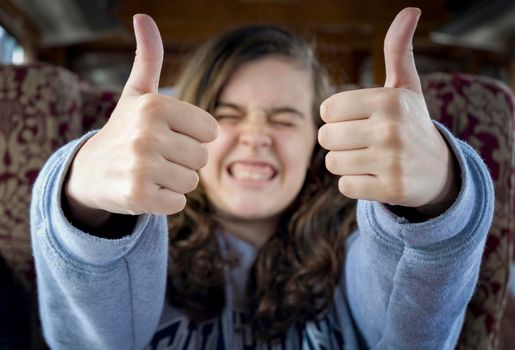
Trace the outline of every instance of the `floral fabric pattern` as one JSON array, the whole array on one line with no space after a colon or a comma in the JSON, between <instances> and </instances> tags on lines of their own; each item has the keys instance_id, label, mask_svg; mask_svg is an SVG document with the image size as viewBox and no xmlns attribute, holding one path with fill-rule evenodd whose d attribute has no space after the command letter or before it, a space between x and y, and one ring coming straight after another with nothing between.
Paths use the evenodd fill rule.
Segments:
<instances>
[{"instance_id":1,"label":"floral fabric pattern","mask_svg":"<svg viewBox=\"0 0 515 350\"><path fill-rule=\"evenodd\" d=\"M506 299L506 290L509 274L509 266L513 252L512 239L515 216L515 194L513 184L515 180L514 117L514 98L510 89L498 81L484 77L456 74L434 73L423 77L422 84L430 115L450 128L456 136L473 146L487 164L494 182L495 194L495 211L492 225L486 245L477 289L468 307L465 322L459 343L459 349L491 349L497 346L502 312Z\"/></svg>"}]
</instances>

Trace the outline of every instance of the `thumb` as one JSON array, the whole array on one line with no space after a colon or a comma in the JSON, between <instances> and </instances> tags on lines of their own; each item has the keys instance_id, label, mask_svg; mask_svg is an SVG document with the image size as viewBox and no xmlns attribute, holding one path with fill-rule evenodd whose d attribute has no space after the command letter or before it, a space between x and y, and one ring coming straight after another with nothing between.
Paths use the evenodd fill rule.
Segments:
<instances>
[{"instance_id":1,"label":"thumb","mask_svg":"<svg viewBox=\"0 0 515 350\"><path fill-rule=\"evenodd\" d=\"M420 93L422 92L419 78L416 69L413 52L412 40L421 12L419 8L404 8L396 17L390 26L384 41L384 51L386 71L386 78L385 87L406 88L414 91Z\"/></svg>"},{"instance_id":2,"label":"thumb","mask_svg":"<svg viewBox=\"0 0 515 350\"><path fill-rule=\"evenodd\" d=\"M157 92L163 59L163 46L160 34L156 24L150 16L142 14L138 14L133 17L133 23L137 46L133 66L129 77L123 91L123 96L139 95L150 92Z\"/></svg>"}]
</instances>

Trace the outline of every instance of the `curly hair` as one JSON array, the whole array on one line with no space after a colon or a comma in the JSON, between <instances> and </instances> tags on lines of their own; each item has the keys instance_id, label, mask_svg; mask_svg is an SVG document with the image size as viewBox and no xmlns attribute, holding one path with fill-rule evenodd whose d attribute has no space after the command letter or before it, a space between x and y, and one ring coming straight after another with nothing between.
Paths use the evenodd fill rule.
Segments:
<instances>
[{"instance_id":1,"label":"curly hair","mask_svg":"<svg viewBox=\"0 0 515 350\"><path fill-rule=\"evenodd\" d=\"M355 226L355 201L344 197L338 191L337 178L326 170L324 163L326 152L317 144L303 185L297 197L281 215L275 234L260 249L250 272L246 288L246 303L250 324L258 339L265 340L281 337L292 324L301 323L316 319L331 305L335 287L340 280L344 251L344 242L347 235ZM317 128L323 124L319 112L320 103L331 94L328 75L315 57L312 46L301 38L284 29L272 26L254 25L233 30L201 47L187 64L177 85L180 99L196 105L212 113L222 90L236 69L246 62L269 56L281 56L293 59L311 71L314 95L312 109ZM169 218L170 246L169 284L166 297L171 304L181 309L193 320L199 322L207 321L220 315L225 305L225 269L238 263L238 256L224 256L221 252L216 233L220 228L202 185L189 194L186 209L179 214Z\"/></svg>"}]
</instances>

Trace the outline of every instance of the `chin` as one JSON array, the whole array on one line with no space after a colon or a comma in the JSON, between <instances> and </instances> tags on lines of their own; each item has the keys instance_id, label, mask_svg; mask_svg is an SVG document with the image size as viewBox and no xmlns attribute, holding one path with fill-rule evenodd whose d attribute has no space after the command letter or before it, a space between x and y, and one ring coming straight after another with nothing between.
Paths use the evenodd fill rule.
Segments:
<instances>
[{"instance_id":1,"label":"chin","mask_svg":"<svg viewBox=\"0 0 515 350\"><path fill-rule=\"evenodd\" d=\"M274 213L266 212L268 211L258 210L243 210L239 209L241 210L233 211L231 214L236 217L240 219L247 220L263 220L275 216Z\"/></svg>"},{"instance_id":2,"label":"chin","mask_svg":"<svg viewBox=\"0 0 515 350\"><path fill-rule=\"evenodd\" d=\"M237 218L243 220L264 220L276 217L283 211L281 210L275 209L268 207L263 207L249 206L239 205L233 207L226 211L229 215Z\"/></svg>"}]
</instances>

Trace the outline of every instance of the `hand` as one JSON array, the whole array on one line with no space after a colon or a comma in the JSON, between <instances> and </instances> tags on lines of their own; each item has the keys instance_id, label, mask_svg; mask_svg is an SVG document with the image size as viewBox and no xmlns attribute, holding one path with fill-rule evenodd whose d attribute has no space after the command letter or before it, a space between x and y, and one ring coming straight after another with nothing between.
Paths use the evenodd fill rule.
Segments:
<instances>
[{"instance_id":1,"label":"hand","mask_svg":"<svg viewBox=\"0 0 515 350\"><path fill-rule=\"evenodd\" d=\"M432 122L427 109L415 65L412 48L412 40L421 10L413 8L406 8L400 12L392 23L385 38L384 49L387 76L384 88L365 89L338 93L328 98L321 106L321 115L326 124L320 128L318 137L320 145L329 151L326 158L326 167L333 174L340 175L339 186L340 192L349 197L423 209L447 206L457 195L457 187L454 175L454 159L445 141Z\"/></svg>"},{"instance_id":2,"label":"hand","mask_svg":"<svg viewBox=\"0 0 515 350\"><path fill-rule=\"evenodd\" d=\"M145 15L135 15L134 26L137 48L133 67L118 104L106 125L83 145L74 159L65 191L71 210L75 217L86 219L87 214L97 225L106 220L106 213L133 214L151 213L168 215L179 212L184 208L186 201L184 194L197 188L199 178L196 171L207 163L207 150L203 144L214 140L218 132L218 125L212 116L199 108L176 99L157 94L158 83L163 59L163 46L158 28L152 19Z\"/></svg>"}]
</instances>

